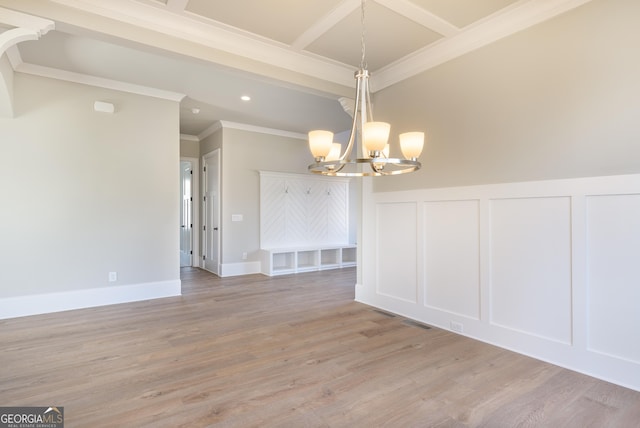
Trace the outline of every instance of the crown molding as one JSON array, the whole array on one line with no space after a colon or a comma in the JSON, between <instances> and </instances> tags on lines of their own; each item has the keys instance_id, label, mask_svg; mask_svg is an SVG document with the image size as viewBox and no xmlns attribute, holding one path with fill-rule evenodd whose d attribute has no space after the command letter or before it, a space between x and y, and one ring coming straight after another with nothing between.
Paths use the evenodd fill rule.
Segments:
<instances>
[{"instance_id":1,"label":"crown molding","mask_svg":"<svg viewBox=\"0 0 640 428\"><path fill-rule=\"evenodd\" d=\"M300 133L271 128L229 121L217 121L197 136L198 141L201 141L218 131L224 129L232 129L251 132L296 139L306 140L308 135Z\"/></svg>"},{"instance_id":2,"label":"crown molding","mask_svg":"<svg viewBox=\"0 0 640 428\"><path fill-rule=\"evenodd\" d=\"M305 140L307 139L307 135L305 134L294 132L252 125L234 122L226 121L221 121L222 128L226 128L240 130L271 135L284 137Z\"/></svg>"},{"instance_id":3,"label":"crown molding","mask_svg":"<svg viewBox=\"0 0 640 428\"><path fill-rule=\"evenodd\" d=\"M146 96L177 102L181 102L186 95L184 94L138 85L83 74L26 63L20 63L14 70L17 72L81 84Z\"/></svg>"},{"instance_id":4,"label":"crown molding","mask_svg":"<svg viewBox=\"0 0 640 428\"><path fill-rule=\"evenodd\" d=\"M186 141L195 142L199 142L200 140L201 139L197 136L186 134L180 134L180 139Z\"/></svg>"},{"instance_id":5,"label":"crown molding","mask_svg":"<svg viewBox=\"0 0 640 428\"><path fill-rule=\"evenodd\" d=\"M149 4L127 0L111 0L107 2L103 0L49 0L53 3L100 17L110 19L163 34L208 48L213 48L231 55L294 72L299 74L346 87L352 87L353 67L336 61L331 61L309 52L291 49L288 45L273 41L239 29L230 27L215 21L201 17L186 11L166 10Z\"/></svg>"},{"instance_id":6,"label":"crown molding","mask_svg":"<svg viewBox=\"0 0 640 428\"><path fill-rule=\"evenodd\" d=\"M216 132L222 129L222 124L220 121L216 121L210 126L199 134L197 137L199 141L202 141L210 136Z\"/></svg>"},{"instance_id":7,"label":"crown molding","mask_svg":"<svg viewBox=\"0 0 640 428\"><path fill-rule=\"evenodd\" d=\"M277 136L297 139L306 140L307 138L306 134L299 133L272 128L264 127L241 123L228 121L218 121L208 129L198 136L201 140L216 131L223 128L239 130L264 134Z\"/></svg>"},{"instance_id":8,"label":"crown molding","mask_svg":"<svg viewBox=\"0 0 640 428\"><path fill-rule=\"evenodd\" d=\"M159 7L161 3L137 0L48 0L46 4L52 16L57 22L88 29L96 23L104 33L112 36L130 38L134 41L163 49L168 49L158 34L177 42L169 50L194 57L310 88L342 96L348 94L353 86L353 66L328 59L304 50L311 43L345 14L357 7L357 0L344 0L333 10L299 37L291 46L250 33L186 11L183 7L187 0L171 0L171 7ZM424 11L408 0L375 0L378 4L442 34L443 38L374 72L371 79L371 92L378 91L484 46L586 3L592 0L521 0L467 27L458 28L436 16ZM34 0L7 0L14 8L28 12L39 9ZM113 26L120 22L119 29Z\"/></svg>"}]
</instances>

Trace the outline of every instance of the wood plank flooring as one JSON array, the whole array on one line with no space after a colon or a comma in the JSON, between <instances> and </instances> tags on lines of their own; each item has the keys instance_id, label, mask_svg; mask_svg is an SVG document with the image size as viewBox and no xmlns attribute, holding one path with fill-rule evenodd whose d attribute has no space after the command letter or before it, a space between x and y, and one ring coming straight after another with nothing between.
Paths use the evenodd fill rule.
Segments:
<instances>
[{"instance_id":1,"label":"wood plank flooring","mask_svg":"<svg viewBox=\"0 0 640 428\"><path fill-rule=\"evenodd\" d=\"M259 275L221 279L198 269L182 269L183 297L178 297L0 321L0 406L64 406L66 427L546 427L640 427L640 393L617 386L435 328L427 329L354 302L355 269L347 269L269 278Z\"/></svg>"}]
</instances>

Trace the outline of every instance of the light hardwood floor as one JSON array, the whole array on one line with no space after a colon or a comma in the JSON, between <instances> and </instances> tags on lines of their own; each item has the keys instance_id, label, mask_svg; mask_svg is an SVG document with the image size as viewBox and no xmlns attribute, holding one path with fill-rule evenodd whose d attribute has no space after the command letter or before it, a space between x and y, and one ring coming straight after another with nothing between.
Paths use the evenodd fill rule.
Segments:
<instances>
[{"instance_id":1,"label":"light hardwood floor","mask_svg":"<svg viewBox=\"0 0 640 428\"><path fill-rule=\"evenodd\" d=\"M428 329L399 317L393 317L353 301L356 270L348 269L270 278L258 275L221 279L203 271L191 268L182 270L183 296L157 300L0 321L0 406L64 406L67 427L456 427L640 427L640 393L566 370L436 328Z\"/></svg>"}]
</instances>

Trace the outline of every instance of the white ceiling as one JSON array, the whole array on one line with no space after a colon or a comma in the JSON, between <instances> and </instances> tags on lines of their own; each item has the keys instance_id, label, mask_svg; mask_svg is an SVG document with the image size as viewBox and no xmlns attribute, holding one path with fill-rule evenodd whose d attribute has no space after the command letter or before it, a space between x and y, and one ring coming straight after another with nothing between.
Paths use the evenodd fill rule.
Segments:
<instances>
[{"instance_id":1,"label":"white ceiling","mask_svg":"<svg viewBox=\"0 0 640 428\"><path fill-rule=\"evenodd\" d=\"M216 121L221 120L304 133L317 127L340 131L348 128L349 120L336 98L343 96L352 97L353 75L361 61L361 0L0 0L0 32L13 26L2 19L4 11L11 9L52 20L56 27L38 40L21 42L11 58L17 71L54 75L61 70L67 77L81 75L187 95L181 103L181 133L200 136ZM590 0L367 0L365 8L366 63L372 74L372 88L379 90L485 45L585 3ZM251 102L242 102L239 97L245 94L252 96ZM191 113L194 107L201 109L198 115Z\"/></svg>"}]
</instances>

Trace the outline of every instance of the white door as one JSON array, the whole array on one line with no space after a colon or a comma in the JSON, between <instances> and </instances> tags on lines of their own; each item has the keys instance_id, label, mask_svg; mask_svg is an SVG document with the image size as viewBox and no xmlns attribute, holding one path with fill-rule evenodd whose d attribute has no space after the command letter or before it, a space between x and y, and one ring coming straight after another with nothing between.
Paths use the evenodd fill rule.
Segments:
<instances>
[{"instance_id":1,"label":"white door","mask_svg":"<svg viewBox=\"0 0 640 428\"><path fill-rule=\"evenodd\" d=\"M220 170L220 150L217 149L203 157L204 191L204 206L205 208L203 230L204 245L203 264L204 269L219 275L219 254L220 232L219 228L220 192L219 174Z\"/></svg>"},{"instance_id":2,"label":"white door","mask_svg":"<svg viewBox=\"0 0 640 428\"><path fill-rule=\"evenodd\" d=\"M192 187L193 177L193 171L191 162L187 161L180 161L180 185L181 189L180 222L180 267L192 266L192 256L193 252L192 243L193 213L192 207L193 203L192 197L193 193Z\"/></svg>"}]
</instances>

